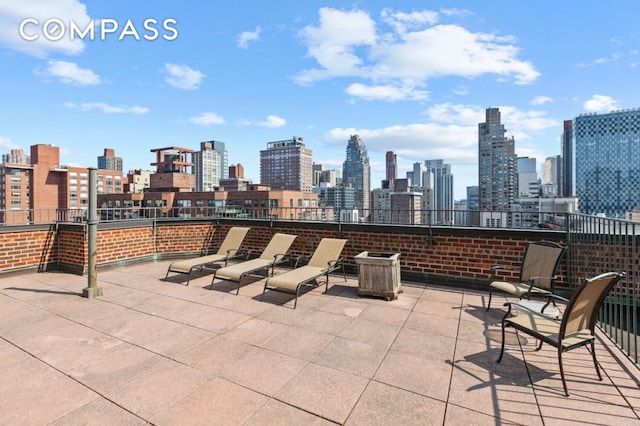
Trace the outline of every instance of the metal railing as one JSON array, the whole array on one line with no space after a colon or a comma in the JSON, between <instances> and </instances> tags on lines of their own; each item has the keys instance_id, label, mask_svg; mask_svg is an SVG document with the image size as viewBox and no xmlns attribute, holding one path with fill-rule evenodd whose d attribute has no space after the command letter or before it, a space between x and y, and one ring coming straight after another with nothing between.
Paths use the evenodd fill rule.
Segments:
<instances>
[{"instance_id":1,"label":"metal railing","mask_svg":"<svg viewBox=\"0 0 640 426\"><path fill-rule=\"evenodd\" d=\"M628 355L635 363L639 364L640 302L640 222L571 213L543 212L492 212L449 210L445 211L425 210L378 210L362 211L321 207L263 207L226 206L222 207L145 207L99 208L97 216L100 222L181 220L231 218L268 220L307 221L367 224L393 224L411 226L432 227L439 226L518 229L542 229L563 231L567 246L566 277L569 292L573 290L586 278L610 271L626 272L626 277L610 294L605 301L599 321L601 327ZM87 209L43 209L23 211L0 211L0 223L5 226L50 223L87 223Z\"/></svg>"}]
</instances>

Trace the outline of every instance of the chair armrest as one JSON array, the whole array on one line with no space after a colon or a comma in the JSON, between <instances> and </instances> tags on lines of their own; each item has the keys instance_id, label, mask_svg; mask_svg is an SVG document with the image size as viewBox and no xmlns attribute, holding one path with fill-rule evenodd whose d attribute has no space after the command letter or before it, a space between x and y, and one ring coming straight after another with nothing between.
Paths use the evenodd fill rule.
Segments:
<instances>
[{"instance_id":1,"label":"chair armrest","mask_svg":"<svg viewBox=\"0 0 640 426\"><path fill-rule=\"evenodd\" d=\"M274 255L273 265L274 263L274 265L280 262L280 261L284 261L284 260L288 255L289 257L289 253L278 253Z\"/></svg>"},{"instance_id":2,"label":"chair armrest","mask_svg":"<svg viewBox=\"0 0 640 426\"><path fill-rule=\"evenodd\" d=\"M529 313L537 317L543 318L549 320L553 320L559 322L562 320L558 318L552 318L548 316L543 313L544 309L547 305L543 307L542 311L531 309L525 305L519 305L517 301L513 302L507 302L503 305L509 308L504 316L502 321L506 320L508 317L512 316L511 311L512 313L512 307L518 304L518 309Z\"/></svg>"},{"instance_id":3,"label":"chair armrest","mask_svg":"<svg viewBox=\"0 0 640 426\"><path fill-rule=\"evenodd\" d=\"M493 264L495 265L491 265L490 270L490 275L489 280L492 281L496 275L498 271L502 270L506 270L515 271L520 270L520 267L516 267L505 265Z\"/></svg>"}]
</instances>

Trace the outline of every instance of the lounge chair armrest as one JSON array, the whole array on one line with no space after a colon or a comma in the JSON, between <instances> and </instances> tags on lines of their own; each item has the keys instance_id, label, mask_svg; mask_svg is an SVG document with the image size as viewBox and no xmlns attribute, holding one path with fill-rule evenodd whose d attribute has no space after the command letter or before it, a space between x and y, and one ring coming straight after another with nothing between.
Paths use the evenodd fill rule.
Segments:
<instances>
[{"instance_id":1,"label":"lounge chair armrest","mask_svg":"<svg viewBox=\"0 0 640 426\"><path fill-rule=\"evenodd\" d=\"M337 268L342 264L343 260L343 258L338 258L340 259L333 259L328 261L328 270L331 271Z\"/></svg>"},{"instance_id":2,"label":"lounge chair armrest","mask_svg":"<svg viewBox=\"0 0 640 426\"><path fill-rule=\"evenodd\" d=\"M279 253L274 255L274 259L273 263L274 265L281 262L288 256L289 256L289 253Z\"/></svg>"}]
</instances>

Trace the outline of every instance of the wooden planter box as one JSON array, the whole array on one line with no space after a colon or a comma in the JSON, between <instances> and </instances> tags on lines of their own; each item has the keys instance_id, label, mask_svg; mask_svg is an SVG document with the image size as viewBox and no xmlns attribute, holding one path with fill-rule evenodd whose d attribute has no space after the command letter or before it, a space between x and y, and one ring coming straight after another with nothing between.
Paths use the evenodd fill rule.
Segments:
<instances>
[{"instance_id":1,"label":"wooden planter box","mask_svg":"<svg viewBox=\"0 0 640 426\"><path fill-rule=\"evenodd\" d=\"M389 253L369 252L365 251L355 256L355 260L358 267L358 295L364 296L384 297L387 301L396 299L399 292L401 292L400 265L398 259L401 253Z\"/></svg>"}]
</instances>

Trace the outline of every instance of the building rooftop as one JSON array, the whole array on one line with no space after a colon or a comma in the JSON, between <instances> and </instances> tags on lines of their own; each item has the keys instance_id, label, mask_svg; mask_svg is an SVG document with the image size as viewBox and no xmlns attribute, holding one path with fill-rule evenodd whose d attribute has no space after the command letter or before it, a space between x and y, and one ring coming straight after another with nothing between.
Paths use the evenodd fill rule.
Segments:
<instances>
[{"instance_id":1,"label":"building rooftop","mask_svg":"<svg viewBox=\"0 0 640 426\"><path fill-rule=\"evenodd\" d=\"M357 277L332 276L327 294L322 286L300 296L297 309L292 309L292 295L269 292L261 302L264 279L248 279L235 296L236 284L218 280L210 291L211 275L197 276L185 287L183 275L163 280L170 261L131 264L98 272L98 283L105 295L91 299L81 297L88 277L62 273L14 274L0 278L0 411L3 424L154 424L158 425L217 424L350 424L354 425L433 424L636 424L640 422L640 377L638 368L601 334L596 345L604 381L598 381L587 349L568 352L563 356L570 397L564 397L555 350L547 346L535 352L535 342L508 331L505 357L499 365L501 303L486 312L487 293L406 282L397 300L357 297Z\"/></svg>"}]
</instances>

